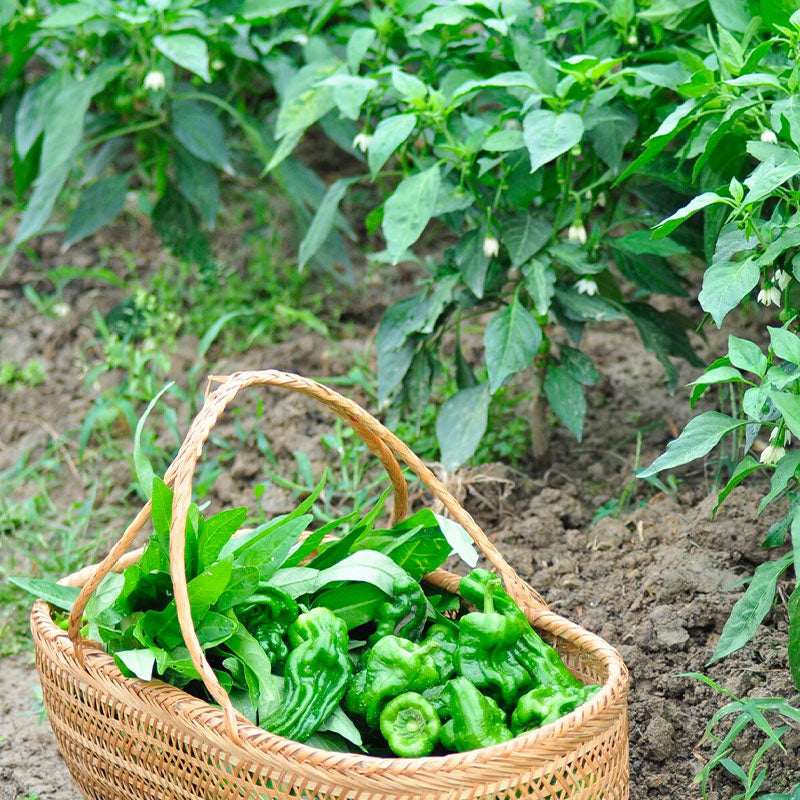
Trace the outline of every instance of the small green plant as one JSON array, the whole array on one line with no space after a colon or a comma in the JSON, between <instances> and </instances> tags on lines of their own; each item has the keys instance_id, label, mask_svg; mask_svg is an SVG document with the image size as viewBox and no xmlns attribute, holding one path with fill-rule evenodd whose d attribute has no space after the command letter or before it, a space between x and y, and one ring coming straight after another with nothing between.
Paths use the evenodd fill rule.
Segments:
<instances>
[{"instance_id":1,"label":"small green plant","mask_svg":"<svg viewBox=\"0 0 800 800\"><path fill-rule=\"evenodd\" d=\"M776 697L741 699L705 675L694 673L689 673L682 676L699 680L730 700L717 711L709 722L700 743L710 742L717 747L694 780L701 785L703 798L707 798L709 783L714 772L721 767L742 784L743 791L732 796L729 800L753 800L766 781L769 769L761 764L763 758L774 747L786 754L786 749L781 740L786 733L800 722L800 710L790 705L785 699ZM738 738L746 733L751 728L758 729L766 739L755 752L745 768L734 759L734 746ZM787 792L759 794L757 800L797 800L800 796L800 782ZM731 718L727 731L722 735L717 732L718 725L727 718ZM785 724L775 727L769 722L767 714Z\"/></svg>"},{"instance_id":2,"label":"small green plant","mask_svg":"<svg viewBox=\"0 0 800 800\"><path fill-rule=\"evenodd\" d=\"M22 387L35 387L46 381L46 375L43 363L37 359L30 359L21 365L11 360L0 362L0 387L6 387L12 389Z\"/></svg>"}]
</instances>

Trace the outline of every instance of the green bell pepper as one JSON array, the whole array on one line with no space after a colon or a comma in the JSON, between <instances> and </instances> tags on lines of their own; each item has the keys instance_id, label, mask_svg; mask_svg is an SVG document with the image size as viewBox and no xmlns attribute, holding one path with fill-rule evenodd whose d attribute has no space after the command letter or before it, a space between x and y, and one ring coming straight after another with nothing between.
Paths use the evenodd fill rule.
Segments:
<instances>
[{"instance_id":1,"label":"green bell pepper","mask_svg":"<svg viewBox=\"0 0 800 800\"><path fill-rule=\"evenodd\" d=\"M432 651L432 656L439 670L441 680L445 681L455 674L456 668L454 659L458 643L458 632L443 624L435 624L430 626L422 643L424 644L432 641L437 643L439 649Z\"/></svg>"},{"instance_id":2,"label":"green bell pepper","mask_svg":"<svg viewBox=\"0 0 800 800\"><path fill-rule=\"evenodd\" d=\"M434 641L418 644L394 635L388 635L377 642L367 654L364 668L355 675L345 696L345 706L348 711L366 718L368 725L373 728L377 726L382 708L392 698L407 692L420 692L439 683L439 672L432 654L440 646Z\"/></svg>"},{"instance_id":3,"label":"green bell pepper","mask_svg":"<svg viewBox=\"0 0 800 800\"><path fill-rule=\"evenodd\" d=\"M494 608L506 616L519 619L524 626L524 633L510 649L510 653L528 672L534 685L549 685L561 688L578 688L583 685L569 671L554 648L547 644L531 626L524 614L501 586L493 591ZM498 580L494 573L483 569L475 569L459 582L459 592L463 598L478 608L482 610L487 584L491 581Z\"/></svg>"},{"instance_id":4,"label":"green bell pepper","mask_svg":"<svg viewBox=\"0 0 800 800\"><path fill-rule=\"evenodd\" d=\"M253 595L237 612L238 619L258 642L273 664L284 661L288 655L288 648L284 639L290 626L298 617L300 611L297 603L288 593L277 587L262 583L257 594Z\"/></svg>"},{"instance_id":5,"label":"green bell pepper","mask_svg":"<svg viewBox=\"0 0 800 800\"><path fill-rule=\"evenodd\" d=\"M267 718L259 722L260 726L276 734L301 742L309 738L324 722L339 704L345 693L352 673L351 661L348 655L348 634L346 624L328 609L320 607L301 614L288 630L289 641L292 647L284 668L285 694L281 703Z\"/></svg>"},{"instance_id":6,"label":"green bell pepper","mask_svg":"<svg viewBox=\"0 0 800 800\"><path fill-rule=\"evenodd\" d=\"M455 653L455 665L460 675L469 680L481 690L497 698L509 709L513 707L520 696L531 684L531 678L528 672L511 653L525 631L525 626L520 618L499 613L494 610L494 592L501 587L497 578L487 582L484 589L483 610L463 615L459 621L459 638Z\"/></svg>"},{"instance_id":7,"label":"green bell pepper","mask_svg":"<svg viewBox=\"0 0 800 800\"><path fill-rule=\"evenodd\" d=\"M450 751L463 752L489 746L510 740L513 736L506 724L506 715L493 699L482 694L472 682L462 677L458 677L445 684L444 695L452 718L442 726L440 739L444 747Z\"/></svg>"},{"instance_id":8,"label":"green bell pepper","mask_svg":"<svg viewBox=\"0 0 800 800\"><path fill-rule=\"evenodd\" d=\"M390 748L395 754L404 757L420 757L428 755L432 752L438 741L441 725L438 715L431 703L418 693L408 692L391 699L380 714L380 729Z\"/></svg>"},{"instance_id":9,"label":"green bell pepper","mask_svg":"<svg viewBox=\"0 0 800 800\"><path fill-rule=\"evenodd\" d=\"M583 685L579 688L571 688L562 689L546 686L539 686L524 694L520 699L512 715L511 722L511 728L515 735L546 725L572 711L592 696L601 687L594 685Z\"/></svg>"},{"instance_id":10,"label":"green bell pepper","mask_svg":"<svg viewBox=\"0 0 800 800\"><path fill-rule=\"evenodd\" d=\"M394 580L392 591L392 599L381 603L377 610L377 625L376 630L369 638L368 642L372 645L387 635L394 635L413 640L419 639L425 622L427 609L427 601L420 584L409 575L405 575Z\"/></svg>"}]
</instances>

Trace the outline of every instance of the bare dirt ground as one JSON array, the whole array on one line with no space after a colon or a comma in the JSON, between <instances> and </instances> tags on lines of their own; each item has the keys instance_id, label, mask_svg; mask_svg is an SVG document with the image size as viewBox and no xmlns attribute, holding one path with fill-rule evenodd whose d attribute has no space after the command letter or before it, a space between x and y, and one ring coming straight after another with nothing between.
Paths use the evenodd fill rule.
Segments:
<instances>
[{"instance_id":1,"label":"bare dirt ground","mask_svg":"<svg viewBox=\"0 0 800 800\"><path fill-rule=\"evenodd\" d=\"M722 591L772 555L759 545L775 514L755 515L762 487L738 488L712 523L711 471L695 464L681 473L676 498L638 486L632 511L619 518L608 517L591 526L596 508L620 494L632 476L636 429L662 422L644 435L641 461L648 464L692 414L682 391L671 399L661 387L661 368L628 326L621 324L588 330L585 347L605 377L590 393L586 435L580 445L562 429L554 430L552 466L542 475L492 464L465 471L457 483L465 502L518 571L543 593L554 609L604 637L621 651L631 671L631 793L634 800L699 798L700 792L691 779L710 750L696 747L706 722L723 701L708 688L678 674L703 670L730 609L742 590ZM48 379L41 387L0 394L0 470L51 435L78 428L93 399L74 374L74 363L89 334L89 308L106 305L114 299L85 289L73 298L73 311L66 319L45 321L20 311L13 276L8 276L0 357L44 359ZM63 765L46 721L41 718L31 652L24 652L0 662L0 800L37 796L43 800L76 800L79 796ZM741 696L794 696L785 659L786 619L782 608L772 611L756 643L710 668L707 673ZM343 373L372 330L365 324L356 340L331 345L317 335L301 334L291 341L208 363L208 371L272 366L314 375ZM292 451L304 447L316 466L328 459L318 437L331 429L330 420L313 405L293 396L270 394L264 413L273 449L289 470ZM221 504L253 503L252 487L261 468L259 455L243 451L215 483L211 498ZM800 769L789 758L772 791L784 790L800 779ZM289 496L279 490L267 494L267 510L280 513ZM174 377L180 384L193 360L190 355L173 361ZM734 795L733 783L715 782L710 797L720 800ZM133 498L111 493L104 501L133 512ZM796 730L784 739L790 753L800 745ZM362 319L377 320L381 308L365 308ZM82 490L74 484L63 490L74 498ZM132 448L129 432L121 437L121 448ZM121 473L129 467L122 461L108 468ZM694 370L683 368L682 378L690 380Z\"/></svg>"}]
</instances>

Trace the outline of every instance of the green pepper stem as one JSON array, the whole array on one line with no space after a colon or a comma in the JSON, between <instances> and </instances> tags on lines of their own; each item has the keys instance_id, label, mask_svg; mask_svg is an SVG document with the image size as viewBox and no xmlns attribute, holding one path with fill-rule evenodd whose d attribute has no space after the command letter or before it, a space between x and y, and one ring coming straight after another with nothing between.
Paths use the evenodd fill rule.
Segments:
<instances>
[{"instance_id":1,"label":"green pepper stem","mask_svg":"<svg viewBox=\"0 0 800 800\"><path fill-rule=\"evenodd\" d=\"M499 582L497 579L493 579L488 581L485 587L484 598L484 607L483 609L484 613L494 613L495 609L494 602L494 590L499 587Z\"/></svg>"}]
</instances>

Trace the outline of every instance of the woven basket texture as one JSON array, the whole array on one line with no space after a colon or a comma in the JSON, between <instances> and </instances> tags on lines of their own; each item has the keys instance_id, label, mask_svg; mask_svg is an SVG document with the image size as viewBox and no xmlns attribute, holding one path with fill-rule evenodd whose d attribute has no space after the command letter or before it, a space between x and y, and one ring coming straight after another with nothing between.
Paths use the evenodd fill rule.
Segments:
<instances>
[{"instance_id":1,"label":"woven basket texture","mask_svg":"<svg viewBox=\"0 0 800 800\"><path fill-rule=\"evenodd\" d=\"M629 797L628 776L627 670L618 653L600 638L548 609L540 596L516 574L470 516L415 454L356 403L311 380L274 369L213 378L222 385L207 397L165 479L174 489L173 522L170 534L171 574L181 629L194 664L218 707L161 682L126 678L98 644L80 637L80 622L87 602L104 576L137 561L142 551L127 552L149 517L149 504L144 507L103 561L63 579L62 583L82 587L66 632L53 623L49 605L36 601L31 622L44 703L57 741L70 772L85 797L106 800L423 800L546 800L625 800ZM407 464L475 541L536 629L557 648L570 670L584 682L601 684L601 690L587 703L553 723L502 744L465 753L415 759L387 758L318 750L256 728L235 711L207 661L191 624L183 554L186 511L191 500L191 480L205 442L220 416L241 389L256 385L278 386L314 397L351 425L385 466L395 491L393 518L402 520L407 510L407 487L397 459ZM456 593L459 577L440 570L427 577L430 582Z\"/></svg>"}]
</instances>

